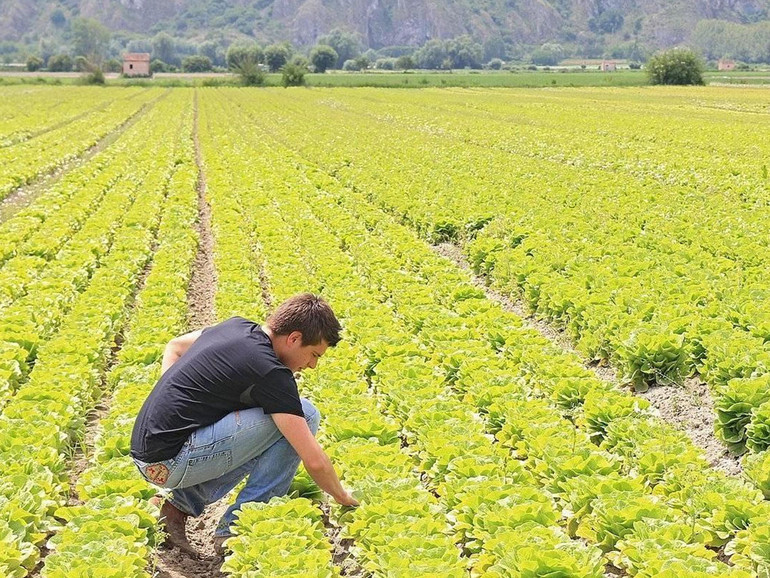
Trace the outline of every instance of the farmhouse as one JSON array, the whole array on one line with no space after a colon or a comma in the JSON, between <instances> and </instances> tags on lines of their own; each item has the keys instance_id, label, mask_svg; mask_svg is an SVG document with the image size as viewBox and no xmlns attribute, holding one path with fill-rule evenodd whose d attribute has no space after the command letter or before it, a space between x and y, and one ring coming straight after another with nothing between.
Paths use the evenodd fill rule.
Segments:
<instances>
[{"instance_id":1,"label":"farmhouse","mask_svg":"<svg viewBox=\"0 0 770 578\"><path fill-rule=\"evenodd\" d=\"M122 73L126 76L150 76L150 53L125 53L123 56L123 64Z\"/></svg>"},{"instance_id":2,"label":"farmhouse","mask_svg":"<svg viewBox=\"0 0 770 578\"><path fill-rule=\"evenodd\" d=\"M611 61L603 60L600 67L601 71L605 72L614 71L615 71L617 67L615 62Z\"/></svg>"},{"instance_id":3,"label":"farmhouse","mask_svg":"<svg viewBox=\"0 0 770 578\"><path fill-rule=\"evenodd\" d=\"M718 61L718 71L730 71L735 69L736 64L735 60L723 58Z\"/></svg>"}]
</instances>

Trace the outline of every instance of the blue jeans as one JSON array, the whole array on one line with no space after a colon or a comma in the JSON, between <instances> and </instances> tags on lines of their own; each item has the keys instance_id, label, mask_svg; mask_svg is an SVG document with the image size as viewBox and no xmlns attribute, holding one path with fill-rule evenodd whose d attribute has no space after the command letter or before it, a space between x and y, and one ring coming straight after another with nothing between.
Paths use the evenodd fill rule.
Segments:
<instances>
[{"instance_id":1,"label":"blue jeans","mask_svg":"<svg viewBox=\"0 0 770 578\"><path fill-rule=\"evenodd\" d=\"M274 424L273 419L259 407L232 412L214 424L195 430L175 457L153 464L133 459L146 480L146 467L159 464L168 468L168 477L161 487L173 490L170 501L179 510L193 516L200 516L206 505L216 502L232 490L247 475L248 481L221 519L215 532L215 536L229 536L231 525L235 518L234 512L245 502L267 502L271 497L286 495L299 465L299 457ZM311 431L316 435L321 414L307 399L301 398L305 418Z\"/></svg>"}]
</instances>

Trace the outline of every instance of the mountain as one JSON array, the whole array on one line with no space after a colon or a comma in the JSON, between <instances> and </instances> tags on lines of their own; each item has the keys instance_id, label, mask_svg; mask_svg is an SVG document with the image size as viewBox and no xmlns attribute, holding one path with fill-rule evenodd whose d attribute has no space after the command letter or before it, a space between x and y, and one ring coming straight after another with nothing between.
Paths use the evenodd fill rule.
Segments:
<instances>
[{"instance_id":1,"label":"mountain","mask_svg":"<svg viewBox=\"0 0 770 578\"><path fill-rule=\"evenodd\" d=\"M373 0L23 0L0 0L0 40L33 45L41 39L66 37L68 22L77 17L94 18L124 37L150 36L164 30L172 36L198 42L209 39L227 42L240 37L252 37L262 43L288 40L298 46L310 46L333 28L358 33L365 47L377 49L389 46L418 46L433 38L445 39L467 34L486 46L498 44L509 52L550 42L580 47L583 53L602 51L615 44L638 42L652 49L674 45L688 41L698 22L705 19L717 19L746 25L765 20L770 13L770 0Z\"/></svg>"}]
</instances>

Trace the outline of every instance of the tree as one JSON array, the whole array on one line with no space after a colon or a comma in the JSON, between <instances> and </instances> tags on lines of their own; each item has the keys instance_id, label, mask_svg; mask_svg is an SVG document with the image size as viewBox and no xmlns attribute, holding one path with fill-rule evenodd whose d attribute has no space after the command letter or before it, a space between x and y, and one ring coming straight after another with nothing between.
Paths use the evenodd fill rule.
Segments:
<instances>
[{"instance_id":1,"label":"tree","mask_svg":"<svg viewBox=\"0 0 770 578\"><path fill-rule=\"evenodd\" d=\"M164 32L160 32L152 38L152 54L153 58L160 60L167 64L178 64L179 60L176 55L176 49L174 40L171 36Z\"/></svg>"},{"instance_id":2,"label":"tree","mask_svg":"<svg viewBox=\"0 0 770 578\"><path fill-rule=\"evenodd\" d=\"M308 69L296 63L289 63L282 67L282 84L284 87L295 86L301 86L305 84L305 75Z\"/></svg>"},{"instance_id":3,"label":"tree","mask_svg":"<svg viewBox=\"0 0 770 578\"><path fill-rule=\"evenodd\" d=\"M213 65L219 66L224 64L224 59L219 44L210 40L202 43L198 46L198 55L208 57Z\"/></svg>"},{"instance_id":4,"label":"tree","mask_svg":"<svg viewBox=\"0 0 770 578\"><path fill-rule=\"evenodd\" d=\"M80 72L86 72L90 70L91 66L89 61L84 55L79 55L75 57L73 66L74 66L75 71Z\"/></svg>"},{"instance_id":5,"label":"tree","mask_svg":"<svg viewBox=\"0 0 770 578\"><path fill-rule=\"evenodd\" d=\"M261 68L259 63L253 54L248 54L242 58L238 59L232 68L232 71L240 76L241 83L245 86L259 86L265 83L265 73Z\"/></svg>"},{"instance_id":6,"label":"tree","mask_svg":"<svg viewBox=\"0 0 770 578\"><path fill-rule=\"evenodd\" d=\"M333 29L327 35L321 36L318 40L318 44L327 45L332 47L338 55L335 68L342 68L344 61L356 58L361 52L361 41L357 34L338 29Z\"/></svg>"},{"instance_id":7,"label":"tree","mask_svg":"<svg viewBox=\"0 0 770 578\"><path fill-rule=\"evenodd\" d=\"M53 25L58 28L62 28L67 22L66 16L61 8L57 8L50 14L50 20Z\"/></svg>"},{"instance_id":8,"label":"tree","mask_svg":"<svg viewBox=\"0 0 770 578\"><path fill-rule=\"evenodd\" d=\"M227 49L226 58L227 67L232 70L238 69L245 60L250 60L258 64L263 60L263 53L261 47L255 43L234 43Z\"/></svg>"},{"instance_id":9,"label":"tree","mask_svg":"<svg viewBox=\"0 0 770 578\"><path fill-rule=\"evenodd\" d=\"M499 58L493 58L486 65L488 69L493 70L501 70L504 64L503 60Z\"/></svg>"},{"instance_id":10,"label":"tree","mask_svg":"<svg viewBox=\"0 0 770 578\"><path fill-rule=\"evenodd\" d=\"M160 72L167 72L168 68L167 64L161 60L156 58L151 61L150 66L150 73L153 74Z\"/></svg>"},{"instance_id":11,"label":"tree","mask_svg":"<svg viewBox=\"0 0 770 578\"><path fill-rule=\"evenodd\" d=\"M646 69L651 84L676 85L701 85L705 84L702 76L703 64L700 58L694 51L684 48L675 48L670 50L657 53L647 61Z\"/></svg>"},{"instance_id":12,"label":"tree","mask_svg":"<svg viewBox=\"0 0 770 578\"><path fill-rule=\"evenodd\" d=\"M51 56L48 60L47 67L50 72L68 72L72 70L73 62L71 57L66 54L59 54Z\"/></svg>"},{"instance_id":13,"label":"tree","mask_svg":"<svg viewBox=\"0 0 770 578\"><path fill-rule=\"evenodd\" d=\"M415 52L415 59L419 68L430 69L437 69L442 68L442 65L447 57L446 50L443 42L438 39L432 39L427 42L419 49Z\"/></svg>"},{"instance_id":14,"label":"tree","mask_svg":"<svg viewBox=\"0 0 770 578\"><path fill-rule=\"evenodd\" d=\"M288 63L290 56L290 52L288 48L285 44L274 44L265 48L264 54L265 62L268 66L271 72L277 72Z\"/></svg>"},{"instance_id":15,"label":"tree","mask_svg":"<svg viewBox=\"0 0 770 578\"><path fill-rule=\"evenodd\" d=\"M399 70L405 70L414 69L416 66L415 59L410 55L402 55L397 58L395 64L395 68Z\"/></svg>"},{"instance_id":16,"label":"tree","mask_svg":"<svg viewBox=\"0 0 770 578\"><path fill-rule=\"evenodd\" d=\"M195 55L185 57L182 62L182 71L190 73L207 72L212 69L212 63L211 59L205 56L199 56Z\"/></svg>"},{"instance_id":17,"label":"tree","mask_svg":"<svg viewBox=\"0 0 770 578\"><path fill-rule=\"evenodd\" d=\"M481 68L483 56L483 49L481 44L474 42L472 38L468 35L464 35L450 40L445 43L445 48L447 56L451 63L450 68Z\"/></svg>"},{"instance_id":18,"label":"tree","mask_svg":"<svg viewBox=\"0 0 770 578\"><path fill-rule=\"evenodd\" d=\"M331 46L318 44L310 51L310 61L315 68L315 71L319 73L323 73L328 69L333 68L336 64L338 60L338 54Z\"/></svg>"},{"instance_id":19,"label":"tree","mask_svg":"<svg viewBox=\"0 0 770 578\"><path fill-rule=\"evenodd\" d=\"M545 43L539 48L534 50L531 55L531 60L534 64L544 66L552 66L557 64L563 59L563 49L561 45L552 43Z\"/></svg>"},{"instance_id":20,"label":"tree","mask_svg":"<svg viewBox=\"0 0 770 578\"><path fill-rule=\"evenodd\" d=\"M40 70L43 66L43 61L40 57L36 56L31 56L27 60L26 65L27 71L34 72Z\"/></svg>"},{"instance_id":21,"label":"tree","mask_svg":"<svg viewBox=\"0 0 770 578\"><path fill-rule=\"evenodd\" d=\"M71 22L73 49L75 55L85 57L91 62L100 66L110 42L110 33L108 29L98 21L92 19L78 18Z\"/></svg>"}]
</instances>

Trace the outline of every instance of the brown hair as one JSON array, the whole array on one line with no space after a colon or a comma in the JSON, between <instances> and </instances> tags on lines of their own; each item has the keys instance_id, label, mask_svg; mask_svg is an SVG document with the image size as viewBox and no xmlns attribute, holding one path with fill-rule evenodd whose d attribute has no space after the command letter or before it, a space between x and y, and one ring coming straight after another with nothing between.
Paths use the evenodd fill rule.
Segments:
<instances>
[{"instance_id":1,"label":"brown hair","mask_svg":"<svg viewBox=\"0 0 770 578\"><path fill-rule=\"evenodd\" d=\"M292 297L283 302L266 320L268 327L277 335L286 335L298 330L302 335L302 344L307 345L317 345L323 340L330 346L335 346L340 340L339 334L341 327L334 313L328 303L319 296L309 293L303 293Z\"/></svg>"}]
</instances>

